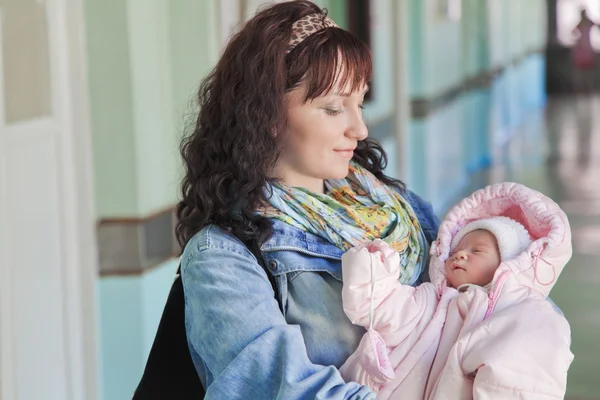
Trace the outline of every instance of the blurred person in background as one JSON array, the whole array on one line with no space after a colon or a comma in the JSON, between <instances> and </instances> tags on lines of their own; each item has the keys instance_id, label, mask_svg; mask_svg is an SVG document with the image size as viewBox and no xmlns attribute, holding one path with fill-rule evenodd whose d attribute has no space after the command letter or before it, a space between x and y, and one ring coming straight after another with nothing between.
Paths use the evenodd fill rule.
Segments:
<instances>
[{"instance_id":1,"label":"blurred person in background","mask_svg":"<svg viewBox=\"0 0 600 400\"><path fill-rule=\"evenodd\" d=\"M592 130L594 115L592 111L592 103L588 98L595 91L596 81L595 77L596 75L597 55L592 45L591 36L592 29L598 26L588 15L585 9L582 9L580 21L573 30L573 34L576 35L576 40L571 53L573 87L574 91L578 98L574 105L575 105L578 154L578 162L580 166L585 168L589 164L590 158L589 156L591 147Z\"/></svg>"},{"instance_id":2,"label":"blurred person in background","mask_svg":"<svg viewBox=\"0 0 600 400\"><path fill-rule=\"evenodd\" d=\"M591 39L591 31L597 24L590 19L585 9L582 9L580 21L573 30L573 34L577 36L572 51L571 57L573 69L573 86L576 93L581 94L590 94L594 90L595 82L596 54L592 46Z\"/></svg>"}]
</instances>

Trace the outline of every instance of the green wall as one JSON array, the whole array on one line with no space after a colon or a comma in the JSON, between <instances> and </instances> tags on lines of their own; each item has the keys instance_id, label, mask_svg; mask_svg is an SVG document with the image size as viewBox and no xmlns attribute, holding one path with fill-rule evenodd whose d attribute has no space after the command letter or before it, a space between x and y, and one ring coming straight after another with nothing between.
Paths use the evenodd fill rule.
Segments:
<instances>
[{"instance_id":1,"label":"green wall","mask_svg":"<svg viewBox=\"0 0 600 400\"><path fill-rule=\"evenodd\" d=\"M97 218L143 218L174 205L178 195L180 159L177 148L184 128L196 110L194 102L199 83L216 62L219 50L218 21L218 0L84 0L86 30L88 74L91 106L96 214ZM177 264L171 260L142 275L101 277L98 283L100 310L101 398L108 400L130 398L141 375Z\"/></svg>"},{"instance_id":2,"label":"green wall","mask_svg":"<svg viewBox=\"0 0 600 400\"><path fill-rule=\"evenodd\" d=\"M452 20L442 18L434 6L435 1L408 0L409 4L410 20L410 54L409 59L411 94L412 98L429 98L438 95L459 84L466 78L489 68L504 66L533 49L539 49L545 44L546 14L544 0L467 0L462 0L462 19Z\"/></svg>"},{"instance_id":3,"label":"green wall","mask_svg":"<svg viewBox=\"0 0 600 400\"><path fill-rule=\"evenodd\" d=\"M202 78L216 60L218 53L216 1L169 0L85 0L85 11L94 155L96 210L99 218L118 217L143 217L171 206L176 202L179 178L177 146L186 120L190 113L190 103Z\"/></svg>"}]
</instances>

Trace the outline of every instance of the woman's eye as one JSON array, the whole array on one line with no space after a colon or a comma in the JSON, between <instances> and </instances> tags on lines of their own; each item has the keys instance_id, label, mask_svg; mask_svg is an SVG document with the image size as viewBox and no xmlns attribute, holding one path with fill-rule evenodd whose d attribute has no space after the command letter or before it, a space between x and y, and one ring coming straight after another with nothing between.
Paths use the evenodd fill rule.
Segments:
<instances>
[{"instance_id":1,"label":"woman's eye","mask_svg":"<svg viewBox=\"0 0 600 400\"><path fill-rule=\"evenodd\" d=\"M361 110L364 110L365 108L364 104L360 104L359 107Z\"/></svg>"},{"instance_id":2,"label":"woman's eye","mask_svg":"<svg viewBox=\"0 0 600 400\"><path fill-rule=\"evenodd\" d=\"M325 112L329 115L338 115L342 113L344 111L340 109L327 109L326 107Z\"/></svg>"}]
</instances>

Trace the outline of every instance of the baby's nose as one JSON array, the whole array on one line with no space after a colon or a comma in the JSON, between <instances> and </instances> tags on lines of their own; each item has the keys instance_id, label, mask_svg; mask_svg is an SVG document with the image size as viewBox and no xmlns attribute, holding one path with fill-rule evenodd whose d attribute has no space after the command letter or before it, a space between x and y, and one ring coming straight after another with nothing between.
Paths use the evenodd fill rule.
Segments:
<instances>
[{"instance_id":1,"label":"baby's nose","mask_svg":"<svg viewBox=\"0 0 600 400\"><path fill-rule=\"evenodd\" d=\"M458 251L455 255L455 259L460 260L466 260L467 258L467 254L466 252L461 250L462 251Z\"/></svg>"}]
</instances>

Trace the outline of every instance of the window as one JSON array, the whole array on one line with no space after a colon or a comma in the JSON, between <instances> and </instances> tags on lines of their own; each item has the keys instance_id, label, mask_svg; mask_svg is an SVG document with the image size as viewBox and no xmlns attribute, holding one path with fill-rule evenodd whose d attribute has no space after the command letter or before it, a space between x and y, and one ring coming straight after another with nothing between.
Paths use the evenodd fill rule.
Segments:
<instances>
[{"instance_id":1,"label":"window","mask_svg":"<svg viewBox=\"0 0 600 400\"><path fill-rule=\"evenodd\" d=\"M0 61L3 60L3 74L0 79L4 79L5 109L6 123L13 123L51 115L52 111L50 55L46 14L46 7L43 2L31 0L7 1L0 0L2 14L0 24L0 48L1 54Z\"/></svg>"}]
</instances>

